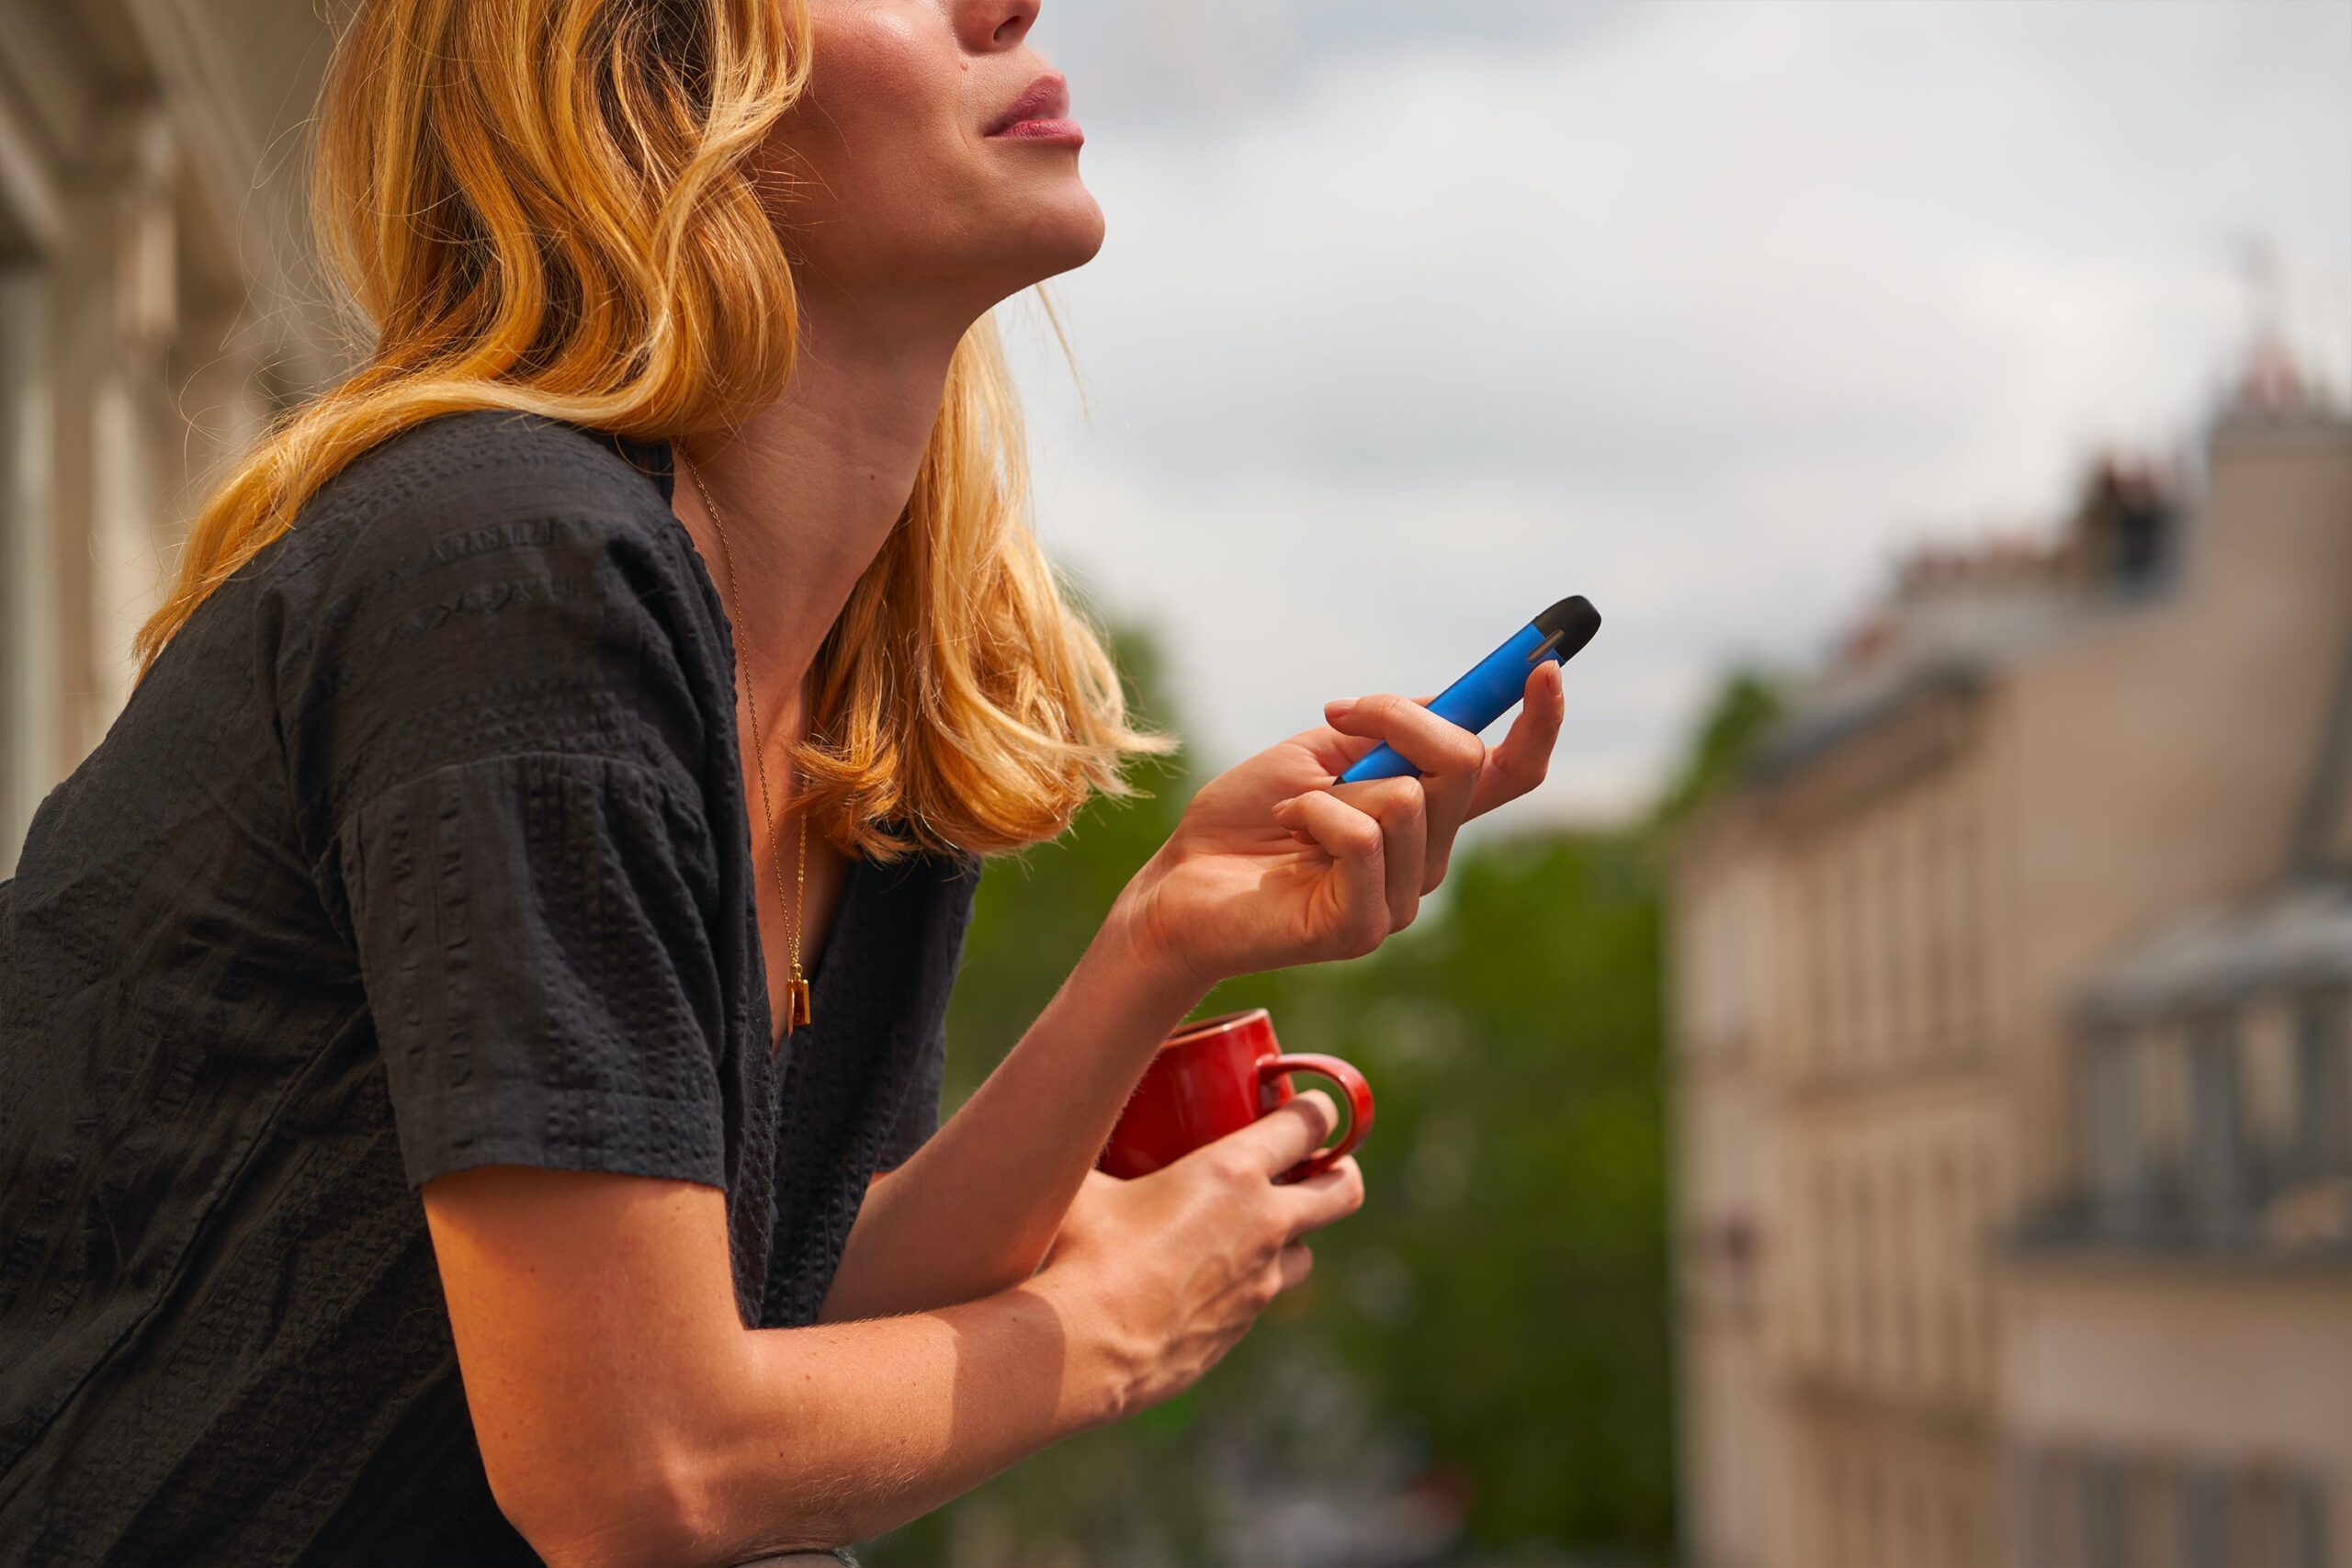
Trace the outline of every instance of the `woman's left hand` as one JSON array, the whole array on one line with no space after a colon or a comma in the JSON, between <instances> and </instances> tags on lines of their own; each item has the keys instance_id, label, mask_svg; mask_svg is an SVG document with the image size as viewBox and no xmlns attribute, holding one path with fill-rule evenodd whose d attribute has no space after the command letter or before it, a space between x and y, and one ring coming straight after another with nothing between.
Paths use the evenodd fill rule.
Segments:
<instances>
[{"instance_id":1,"label":"woman's left hand","mask_svg":"<svg viewBox=\"0 0 2352 1568\"><path fill-rule=\"evenodd\" d=\"M1558 665L1546 661L1529 674L1521 714L1495 748L1402 695L1384 694L1327 705L1327 724L1303 732L1211 780L1189 804L1176 829L1122 896L1140 942L1203 988L1238 975L1362 955L1414 919L1419 899L1442 881L1461 823L1532 790L1544 777L1565 716ZM1413 763L1424 775L1334 785L1336 776L1384 740Z\"/></svg>"}]
</instances>

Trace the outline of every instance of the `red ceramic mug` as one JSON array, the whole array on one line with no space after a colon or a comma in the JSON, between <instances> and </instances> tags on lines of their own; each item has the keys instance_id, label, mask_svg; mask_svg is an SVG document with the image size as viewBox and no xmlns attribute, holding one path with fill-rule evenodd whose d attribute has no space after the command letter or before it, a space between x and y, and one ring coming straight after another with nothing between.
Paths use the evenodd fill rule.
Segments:
<instances>
[{"instance_id":1,"label":"red ceramic mug","mask_svg":"<svg viewBox=\"0 0 2352 1568\"><path fill-rule=\"evenodd\" d=\"M1323 1172L1361 1145L1374 1120L1374 1099L1367 1081L1352 1065L1331 1055L1282 1053L1267 1010L1259 1008L1188 1023L1168 1035L1134 1092L1098 1161L1098 1168L1123 1179L1148 1174L1253 1122L1295 1096L1289 1075L1303 1071L1329 1077L1339 1086L1348 1107L1348 1122L1339 1142L1316 1152L1277 1179L1290 1182Z\"/></svg>"}]
</instances>

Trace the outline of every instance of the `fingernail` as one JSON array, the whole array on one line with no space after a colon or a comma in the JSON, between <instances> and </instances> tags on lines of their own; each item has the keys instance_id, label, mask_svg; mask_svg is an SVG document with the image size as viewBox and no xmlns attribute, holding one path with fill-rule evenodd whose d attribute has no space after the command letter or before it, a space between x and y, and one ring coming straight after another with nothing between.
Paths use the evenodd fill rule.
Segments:
<instances>
[{"instance_id":1,"label":"fingernail","mask_svg":"<svg viewBox=\"0 0 2352 1568\"><path fill-rule=\"evenodd\" d=\"M1355 699L1337 699L1326 703L1327 717L1334 718L1344 717L1355 705Z\"/></svg>"}]
</instances>

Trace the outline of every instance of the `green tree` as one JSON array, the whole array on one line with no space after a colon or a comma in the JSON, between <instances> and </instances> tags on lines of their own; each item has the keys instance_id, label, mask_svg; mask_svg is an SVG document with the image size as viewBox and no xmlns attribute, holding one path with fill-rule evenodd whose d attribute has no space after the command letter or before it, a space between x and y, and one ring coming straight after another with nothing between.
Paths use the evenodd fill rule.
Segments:
<instances>
[{"instance_id":1,"label":"green tree","mask_svg":"<svg viewBox=\"0 0 2352 1568\"><path fill-rule=\"evenodd\" d=\"M1424 1478L1459 1499L1469 1549L1518 1561L1566 1551L1657 1561L1671 1543L1672 1493L1657 903L1649 860L1636 842L1610 834L1550 833L1477 842L1449 871L1452 900L1366 961L1237 981L1228 999L1268 1004L1290 1046L1346 1055L1375 1083L1379 1120L1363 1153L1368 1198L1363 1215L1317 1240L1317 1273L1295 1318L1245 1343L1235 1362L1289 1353L1283 1341L1307 1336L1327 1341L1366 1393L1372 1423L1417 1435L1428 1462Z\"/></svg>"}]
</instances>

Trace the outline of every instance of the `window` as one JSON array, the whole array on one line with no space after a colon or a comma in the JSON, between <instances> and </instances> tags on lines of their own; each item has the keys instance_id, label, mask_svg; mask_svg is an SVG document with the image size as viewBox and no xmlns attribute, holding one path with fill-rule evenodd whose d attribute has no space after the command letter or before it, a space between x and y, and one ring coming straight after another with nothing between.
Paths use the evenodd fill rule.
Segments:
<instances>
[{"instance_id":1,"label":"window","mask_svg":"<svg viewBox=\"0 0 2352 1568\"><path fill-rule=\"evenodd\" d=\"M2143 1192L2144 1157L2133 1039L2120 1031L2095 1035L2085 1048L2083 1083L2083 1132L2086 1175L2098 1224L2103 1229L2128 1227L2139 1217Z\"/></svg>"},{"instance_id":2,"label":"window","mask_svg":"<svg viewBox=\"0 0 2352 1568\"><path fill-rule=\"evenodd\" d=\"M1839 1286L1839 1214L1834 1180L1826 1171L1815 1171L1813 1185L1814 1226L1810 1241L1813 1309L1809 1347L1815 1367L1834 1366L1845 1341L1843 1305Z\"/></svg>"},{"instance_id":3,"label":"window","mask_svg":"<svg viewBox=\"0 0 2352 1568\"><path fill-rule=\"evenodd\" d=\"M1990 996L1989 969L1990 918L1980 831L1973 816L1964 816L1954 828L1958 945L1958 991L1965 1047L1973 1054L1983 1046L1986 1010Z\"/></svg>"},{"instance_id":4,"label":"window","mask_svg":"<svg viewBox=\"0 0 2352 1568\"><path fill-rule=\"evenodd\" d=\"M2011 1491L2016 1559L2026 1568L2117 1568L2160 1562L2171 1568L2326 1568L2329 1558L2324 1490L2309 1472L2282 1471L2252 1458L2185 1460L2130 1450L2033 1446L2013 1450Z\"/></svg>"},{"instance_id":5,"label":"window","mask_svg":"<svg viewBox=\"0 0 2352 1568\"><path fill-rule=\"evenodd\" d=\"M2143 590L2160 582L2172 553L2170 543L2176 533L2176 513L2172 504L2154 492L2145 491L2125 497L2113 514L2110 568L2114 583L2124 590Z\"/></svg>"},{"instance_id":6,"label":"window","mask_svg":"<svg viewBox=\"0 0 2352 1568\"><path fill-rule=\"evenodd\" d=\"M1838 942L1833 881L1826 852L1817 852L1808 862L1805 874L1806 919L1804 935L1809 994L1809 1021L1803 1059L1806 1070L1818 1073L1826 1067L1833 1048L1838 1004L1835 951Z\"/></svg>"},{"instance_id":7,"label":"window","mask_svg":"<svg viewBox=\"0 0 2352 1568\"><path fill-rule=\"evenodd\" d=\"M1849 1177L1851 1185L1850 1230L1847 1247L1849 1267L1848 1286L1852 1294L1854 1337L1849 1369L1858 1380L1872 1380L1881 1369L1881 1326L1878 1312L1876 1231L1877 1216L1873 1181L1866 1168L1858 1163Z\"/></svg>"},{"instance_id":8,"label":"window","mask_svg":"<svg viewBox=\"0 0 2352 1568\"><path fill-rule=\"evenodd\" d=\"M2128 1568L2129 1550L2126 1473L2122 1461L2110 1454L2087 1455L2081 1463L2083 1556L2087 1568Z\"/></svg>"},{"instance_id":9,"label":"window","mask_svg":"<svg viewBox=\"0 0 2352 1568\"><path fill-rule=\"evenodd\" d=\"M2182 1466L2177 1481L2178 1519L2178 1550L2175 1556L2184 1568L2233 1568L2231 1490L2227 1474L2210 1465L2189 1464Z\"/></svg>"},{"instance_id":10,"label":"window","mask_svg":"<svg viewBox=\"0 0 2352 1568\"><path fill-rule=\"evenodd\" d=\"M2021 1568L2049 1568L2054 1558L2058 1522L2053 1506L2056 1479L2052 1456L2039 1448L2015 1451L2011 1462L2011 1523L2017 1560Z\"/></svg>"},{"instance_id":11,"label":"window","mask_svg":"<svg viewBox=\"0 0 2352 1568\"><path fill-rule=\"evenodd\" d=\"M2214 1013L2198 1021L2192 1027L2190 1041L2191 1091L2188 1187L2199 1228L2210 1235L2233 1235L2245 1223L2245 1141L2240 1100L2237 1020L2230 1013Z\"/></svg>"},{"instance_id":12,"label":"window","mask_svg":"<svg viewBox=\"0 0 2352 1568\"><path fill-rule=\"evenodd\" d=\"M1921 919L1923 1011L1927 1019L1931 1050L1939 1055L1954 1051L1959 1042L1953 945L1956 938L1952 915L1952 885L1960 872L1940 813L1928 817L1922 850Z\"/></svg>"},{"instance_id":13,"label":"window","mask_svg":"<svg viewBox=\"0 0 2352 1568\"><path fill-rule=\"evenodd\" d=\"M2279 1548L2277 1556L2283 1568L2325 1568L2329 1561L2324 1494L2317 1482L2305 1478L2290 1478L2280 1488Z\"/></svg>"},{"instance_id":14,"label":"window","mask_svg":"<svg viewBox=\"0 0 2352 1568\"><path fill-rule=\"evenodd\" d=\"M1876 946L1873 965L1877 977L1877 1025L1874 1044L1882 1062L1901 1059L1910 1048L1906 1036L1909 1007L1908 940L1903 817L1898 806L1883 808L1876 835L1876 886L1871 921Z\"/></svg>"},{"instance_id":15,"label":"window","mask_svg":"<svg viewBox=\"0 0 2352 1568\"><path fill-rule=\"evenodd\" d=\"M2303 998L2297 1010L2294 1168L2301 1175L2334 1174L2352 1166L2352 1006L2346 991L2340 988L2312 993Z\"/></svg>"},{"instance_id":16,"label":"window","mask_svg":"<svg viewBox=\"0 0 2352 1568\"><path fill-rule=\"evenodd\" d=\"M1907 1382L1920 1375L1922 1359L1922 1267L1919 1260L1921 1228L1916 1207L1911 1168L1899 1157L1889 1169L1885 1244L1880 1258L1888 1293L1889 1341L1889 1371L1895 1380Z\"/></svg>"},{"instance_id":17,"label":"window","mask_svg":"<svg viewBox=\"0 0 2352 1568\"><path fill-rule=\"evenodd\" d=\"M1962 1281L1970 1278L1973 1245L1963 1204L1959 1153L1949 1144L1938 1153L1935 1162L1935 1246L1947 1271L1931 1296L1939 1315L1941 1374L1950 1386L1963 1385L1969 1356L1967 1307L1962 1296Z\"/></svg>"},{"instance_id":18,"label":"window","mask_svg":"<svg viewBox=\"0 0 2352 1568\"><path fill-rule=\"evenodd\" d=\"M1871 1032L1875 1023L1874 945L1871 939L1872 916L1868 860L1867 826L1854 828L1844 849L1844 886L1840 899L1845 929L1841 945L1846 995L1843 1011L1841 1067L1849 1072L1865 1065L1876 1046Z\"/></svg>"}]
</instances>

